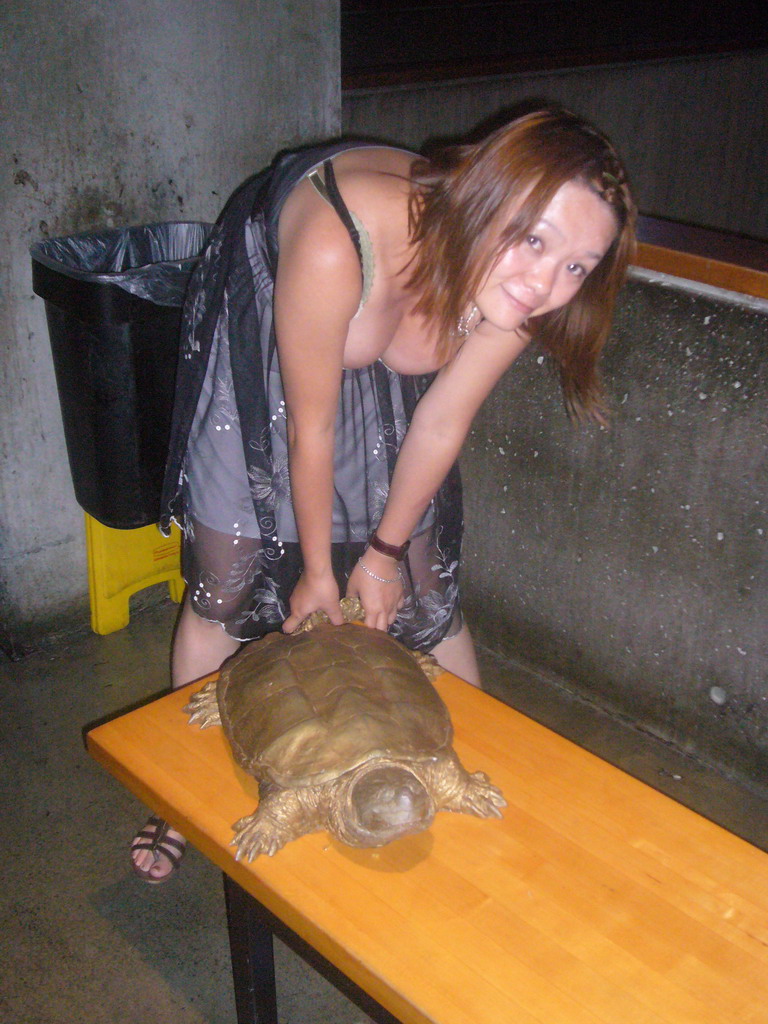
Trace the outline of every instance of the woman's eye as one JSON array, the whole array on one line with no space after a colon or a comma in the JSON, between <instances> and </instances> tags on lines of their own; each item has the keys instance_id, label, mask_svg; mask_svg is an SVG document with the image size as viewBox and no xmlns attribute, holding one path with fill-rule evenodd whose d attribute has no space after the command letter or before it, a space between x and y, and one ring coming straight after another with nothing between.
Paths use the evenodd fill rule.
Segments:
<instances>
[{"instance_id":1,"label":"woman's eye","mask_svg":"<svg viewBox=\"0 0 768 1024\"><path fill-rule=\"evenodd\" d=\"M537 236L533 235L529 235L526 240L529 245L530 246L538 251L542 248L542 244L541 239Z\"/></svg>"},{"instance_id":2,"label":"woman's eye","mask_svg":"<svg viewBox=\"0 0 768 1024\"><path fill-rule=\"evenodd\" d=\"M572 274L578 277L585 277L587 272L585 268L579 264L570 264L568 267L568 271Z\"/></svg>"}]
</instances>

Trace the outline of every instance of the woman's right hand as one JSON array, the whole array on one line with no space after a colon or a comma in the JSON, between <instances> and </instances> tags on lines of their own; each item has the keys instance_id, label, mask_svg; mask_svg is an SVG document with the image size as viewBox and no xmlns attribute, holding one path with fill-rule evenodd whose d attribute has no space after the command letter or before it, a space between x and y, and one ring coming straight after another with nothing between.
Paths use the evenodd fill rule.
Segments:
<instances>
[{"instance_id":1,"label":"woman's right hand","mask_svg":"<svg viewBox=\"0 0 768 1024\"><path fill-rule=\"evenodd\" d=\"M335 625L343 624L344 619L339 602L339 589L333 574L330 570L320 574L311 574L303 572L289 599L291 613L281 626L284 633L292 633L307 616L318 610L324 611Z\"/></svg>"},{"instance_id":2,"label":"woman's right hand","mask_svg":"<svg viewBox=\"0 0 768 1024\"><path fill-rule=\"evenodd\" d=\"M361 602L365 612L364 625L386 631L391 626L403 604L403 586L398 564L392 559L378 554L369 548L358 562L350 575L346 593L348 597L357 597ZM371 576L370 572L374 572L380 579ZM360 567L362 562L369 571Z\"/></svg>"}]
</instances>

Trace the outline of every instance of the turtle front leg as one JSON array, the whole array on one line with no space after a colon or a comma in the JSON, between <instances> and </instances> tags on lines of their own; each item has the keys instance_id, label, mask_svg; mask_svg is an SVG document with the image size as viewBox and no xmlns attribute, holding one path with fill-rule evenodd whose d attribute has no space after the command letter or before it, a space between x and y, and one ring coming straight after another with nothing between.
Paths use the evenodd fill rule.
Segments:
<instances>
[{"instance_id":1,"label":"turtle front leg","mask_svg":"<svg viewBox=\"0 0 768 1024\"><path fill-rule=\"evenodd\" d=\"M481 771L472 773L466 773L463 790L455 796L457 806L447 805L446 809L453 810L486 818L495 817L502 818L501 808L506 807L506 801L500 790L491 783L487 774Z\"/></svg>"},{"instance_id":2,"label":"turtle front leg","mask_svg":"<svg viewBox=\"0 0 768 1024\"><path fill-rule=\"evenodd\" d=\"M210 681L191 697L190 701L183 709L189 716L189 724L198 723L201 729L216 725L221 725L221 721L217 699L217 686L218 678Z\"/></svg>"},{"instance_id":3,"label":"turtle front leg","mask_svg":"<svg viewBox=\"0 0 768 1024\"><path fill-rule=\"evenodd\" d=\"M482 770L470 774L462 765L453 753L438 761L432 768L432 791L439 809L487 818L493 817L502 818L501 809L507 805L501 790L490 782L489 778Z\"/></svg>"},{"instance_id":4,"label":"turtle front leg","mask_svg":"<svg viewBox=\"0 0 768 1024\"><path fill-rule=\"evenodd\" d=\"M237 847L236 860L245 859L250 861L261 854L272 856L288 842L301 836L322 829L322 822L319 817L317 807L309 804L295 791L261 786L260 791L260 802L256 812L240 819L232 825L235 834L231 844Z\"/></svg>"}]
</instances>

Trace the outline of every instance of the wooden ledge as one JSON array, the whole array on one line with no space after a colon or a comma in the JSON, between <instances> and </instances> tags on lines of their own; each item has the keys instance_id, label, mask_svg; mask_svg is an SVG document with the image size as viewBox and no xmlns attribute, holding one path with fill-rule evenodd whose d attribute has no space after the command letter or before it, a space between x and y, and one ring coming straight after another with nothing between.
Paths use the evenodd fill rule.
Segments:
<instances>
[{"instance_id":1,"label":"wooden ledge","mask_svg":"<svg viewBox=\"0 0 768 1024\"><path fill-rule=\"evenodd\" d=\"M768 300L768 243L711 229L705 229L641 215L638 222L638 251L635 266L659 272Z\"/></svg>"}]
</instances>

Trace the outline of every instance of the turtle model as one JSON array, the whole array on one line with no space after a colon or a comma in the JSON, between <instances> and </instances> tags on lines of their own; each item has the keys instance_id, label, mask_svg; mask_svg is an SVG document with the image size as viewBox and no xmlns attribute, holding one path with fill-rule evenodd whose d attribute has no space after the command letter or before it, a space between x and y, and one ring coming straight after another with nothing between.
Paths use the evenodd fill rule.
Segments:
<instances>
[{"instance_id":1,"label":"turtle model","mask_svg":"<svg viewBox=\"0 0 768 1024\"><path fill-rule=\"evenodd\" d=\"M254 813L233 823L237 859L273 854L291 839L324 828L348 846L378 847L398 838L428 828L438 810L469 813L481 817L500 817L505 798L483 772L468 773L452 749L453 729L448 710L430 681L442 672L432 656L409 650L388 634L351 622L363 613L358 601L343 599L346 625L332 626L322 612L313 614L293 634L274 633L248 645L226 663L219 675L193 696L185 710L201 728L222 724L237 763L259 782L259 805Z\"/></svg>"}]
</instances>

